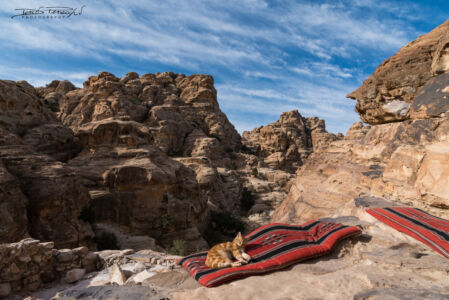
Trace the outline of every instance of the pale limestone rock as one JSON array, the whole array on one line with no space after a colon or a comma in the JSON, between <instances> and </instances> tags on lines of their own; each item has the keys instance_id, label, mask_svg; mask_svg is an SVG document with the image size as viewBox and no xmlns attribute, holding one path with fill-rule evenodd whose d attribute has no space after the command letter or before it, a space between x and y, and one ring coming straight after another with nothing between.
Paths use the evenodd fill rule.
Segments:
<instances>
[{"instance_id":1,"label":"pale limestone rock","mask_svg":"<svg viewBox=\"0 0 449 300\"><path fill-rule=\"evenodd\" d=\"M87 270L83 269L77 268L78 269L73 269L67 272L64 279L68 283L73 283L78 281L85 275L86 271Z\"/></svg>"},{"instance_id":2,"label":"pale limestone rock","mask_svg":"<svg viewBox=\"0 0 449 300\"><path fill-rule=\"evenodd\" d=\"M141 283L145 280L149 278L150 278L156 274L156 272L152 272L148 270L144 270L134 275L131 279L132 281L137 284Z\"/></svg>"},{"instance_id":3,"label":"pale limestone rock","mask_svg":"<svg viewBox=\"0 0 449 300\"><path fill-rule=\"evenodd\" d=\"M408 115L407 114L410 107L410 103L404 101L398 100L394 100L392 101L387 103L382 106L383 110L389 113L402 116Z\"/></svg>"},{"instance_id":4,"label":"pale limestone rock","mask_svg":"<svg viewBox=\"0 0 449 300\"><path fill-rule=\"evenodd\" d=\"M125 275L124 274L119 265L115 264L114 264L111 269L109 275L109 280L111 284L123 285L125 283L126 279Z\"/></svg>"}]
</instances>

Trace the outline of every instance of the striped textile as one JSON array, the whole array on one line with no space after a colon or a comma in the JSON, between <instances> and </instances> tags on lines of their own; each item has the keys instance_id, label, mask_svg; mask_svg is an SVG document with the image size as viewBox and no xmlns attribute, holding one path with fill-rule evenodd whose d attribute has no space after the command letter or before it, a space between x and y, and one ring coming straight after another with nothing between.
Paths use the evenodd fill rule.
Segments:
<instances>
[{"instance_id":1,"label":"striped textile","mask_svg":"<svg viewBox=\"0 0 449 300\"><path fill-rule=\"evenodd\" d=\"M263 226L259 228L247 235L248 243L245 250L252 258L248 264L237 267L229 267L217 269L211 269L205 266L207 251L190 255L178 261L178 264L188 271L201 285L208 287L213 287L232 280L258 274L261 274L284 268L294 263L310 258L327 254L341 240L347 237L359 234L361 231L358 227L352 226L345 226L339 223L314 221L310 221L302 225L291 225L274 223Z\"/></svg>"},{"instance_id":2,"label":"striped textile","mask_svg":"<svg viewBox=\"0 0 449 300\"><path fill-rule=\"evenodd\" d=\"M391 207L387 208L375 208L366 210L368 213L380 221L394 228L399 231L411 236L416 239L426 244L445 257L449 259L449 221L431 215L419 209L408 207Z\"/></svg>"}]
</instances>

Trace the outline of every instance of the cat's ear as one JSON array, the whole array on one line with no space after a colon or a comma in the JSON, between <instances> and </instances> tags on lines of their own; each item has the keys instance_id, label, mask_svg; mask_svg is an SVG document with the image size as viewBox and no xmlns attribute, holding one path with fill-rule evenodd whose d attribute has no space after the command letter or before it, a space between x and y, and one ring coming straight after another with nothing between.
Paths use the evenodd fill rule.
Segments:
<instances>
[{"instance_id":1,"label":"cat's ear","mask_svg":"<svg viewBox=\"0 0 449 300\"><path fill-rule=\"evenodd\" d=\"M236 238L241 239L242 237L241 232L238 232L237 236L236 237Z\"/></svg>"}]
</instances>

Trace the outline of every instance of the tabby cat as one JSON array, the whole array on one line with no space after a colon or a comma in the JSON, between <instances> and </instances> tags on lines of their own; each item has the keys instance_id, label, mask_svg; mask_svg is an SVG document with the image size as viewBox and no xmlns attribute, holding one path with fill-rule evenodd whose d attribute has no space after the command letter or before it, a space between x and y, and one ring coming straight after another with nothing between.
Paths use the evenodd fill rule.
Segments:
<instances>
[{"instance_id":1,"label":"tabby cat","mask_svg":"<svg viewBox=\"0 0 449 300\"><path fill-rule=\"evenodd\" d=\"M248 254L244 252L245 247L247 243L247 239L239 232L232 242L227 242L218 244L211 248L208 253L206 260L205 265L210 268L220 268L229 266L234 267L240 266L245 263L248 263L251 258ZM237 261L233 262L232 260L234 257Z\"/></svg>"}]
</instances>

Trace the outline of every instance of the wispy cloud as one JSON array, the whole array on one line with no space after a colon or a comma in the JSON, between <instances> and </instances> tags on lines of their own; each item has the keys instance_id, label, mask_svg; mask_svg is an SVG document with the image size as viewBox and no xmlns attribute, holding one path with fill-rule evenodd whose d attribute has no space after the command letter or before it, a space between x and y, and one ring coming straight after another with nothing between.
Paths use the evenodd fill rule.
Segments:
<instances>
[{"instance_id":1,"label":"wispy cloud","mask_svg":"<svg viewBox=\"0 0 449 300\"><path fill-rule=\"evenodd\" d=\"M12 79L24 79L36 85L42 85L54 79L69 79L79 86L90 75L100 70L114 71L121 75L133 69L144 72L169 70L190 73L210 73L215 77L221 106L238 128L245 128L251 124L255 127L267 121L274 121L283 110L299 109L303 115L316 115L327 120L331 131L344 131L357 116L353 111L354 102L344 99L345 95L355 88L375 66L421 32L412 22L429 22L417 13L421 7L417 4L405 5L392 0L288 1L283 2L255 0L208 1L204 0L180 1L176 0L156 1L133 0L127 1L91 1L61 0L58 5L77 7L86 4L83 15L63 20L22 20L9 18L16 8L23 7L36 8L36 1L7 1L0 5L0 52L1 58L0 77ZM244 114L251 114L251 118L245 120Z\"/></svg>"}]
</instances>

